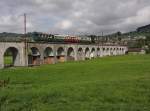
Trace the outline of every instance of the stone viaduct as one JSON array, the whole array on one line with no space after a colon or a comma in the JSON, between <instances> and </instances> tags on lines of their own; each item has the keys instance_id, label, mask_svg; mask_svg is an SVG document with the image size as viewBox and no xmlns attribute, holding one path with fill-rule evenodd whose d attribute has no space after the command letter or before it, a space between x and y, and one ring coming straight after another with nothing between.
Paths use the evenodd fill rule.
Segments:
<instances>
[{"instance_id":1,"label":"stone viaduct","mask_svg":"<svg viewBox=\"0 0 150 111\"><path fill-rule=\"evenodd\" d=\"M75 61L83 60L100 57L107 56L124 55L128 49L127 48L126 46L110 46L94 45L90 45L72 44L59 44L41 43L27 43L27 48L24 47L26 46L24 42L0 42L0 68L4 68L4 55L7 50L9 50L12 52L13 62L13 66L31 66L45 64L54 64L59 62L72 61L74 60Z\"/></svg>"}]
</instances>

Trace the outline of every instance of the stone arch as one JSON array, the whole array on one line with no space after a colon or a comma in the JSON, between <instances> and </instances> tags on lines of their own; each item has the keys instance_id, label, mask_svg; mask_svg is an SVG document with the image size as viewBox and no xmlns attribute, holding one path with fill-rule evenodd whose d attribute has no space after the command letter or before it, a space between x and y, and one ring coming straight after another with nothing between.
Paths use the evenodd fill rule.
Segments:
<instances>
[{"instance_id":1,"label":"stone arch","mask_svg":"<svg viewBox=\"0 0 150 111\"><path fill-rule=\"evenodd\" d=\"M116 51L116 55L119 55L119 48L117 47Z\"/></svg>"},{"instance_id":2,"label":"stone arch","mask_svg":"<svg viewBox=\"0 0 150 111\"><path fill-rule=\"evenodd\" d=\"M84 56L83 49L80 47L78 50L78 60L84 60Z\"/></svg>"},{"instance_id":3,"label":"stone arch","mask_svg":"<svg viewBox=\"0 0 150 111\"><path fill-rule=\"evenodd\" d=\"M32 65L30 66L35 65L40 65L41 63L40 57L41 55L39 49L36 47L32 47L29 49L28 56L28 64L29 66Z\"/></svg>"},{"instance_id":4,"label":"stone arch","mask_svg":"<svg viewBox=\"0 0 150 111\"><path fill-rule=\"evenodd\" d=\"M113 51L114 53L112 46L110 49L110 55L113 55Z\"/></svg>"},{"instance_id":5,"label":"stone arch","mask_svg":"<svg viewBox=\"0 0 150 111\"><path fill-rule=\"evenodd\" d=\"M71 47L69 47L67 51L67 60L70 61L74 61L75 59L75 53L73 48Z\"/></svg>"},{"instance_id":6,"label":"stone arch","mask_svg":"<svg viewBox=\"0 0 150 111\"><path fill-rule=\"evenodd\" d=\"M99 58L100 54L100 48L97 48L97 55Z\"/></svg>"},{"instance_id":7,"label":"stone arch","mask_svg":"<svg viewBox=\"0 0 150 111\"><path fill-rule=\"evenodd\" d=\"M106 48L106 56L109 56L110 54L110 48Z\"/></svg>"},{"instance_id":8,"label":"stone arch","mask_svg":"<svg viewBox=\"0 0 150 111\"><path fill-rule=\"evenodd\" d=\"M107 48L107 52L108 51L111 49Z\"/></svg>"},{"instance_id":9,"label":"stone arch","mask_svg":"<svg viewBox=\"0 0 150 111\"><path fill-rule=\"evenodd\" d=\"M87 47L85 50L85 59L89 59L90 57L90 49Z\"/></svg>"},{"instance_id":10,"label":"stone arch","mask_svg":"<svg viewBox=\"0 0 150 111\"><path fill-rule=\"evenodd\" d=\"M123 54L122 53L122 48L120 46L119 51L119 55Z\"/></svg>"},{"instance_id":11,"label":"stone arch","mask_svg":"<svg viewBox=\"0 0 150 111\"><path fill-rule=\"evenodd\" d=\"M65 62L65 51L63 47L59 47L57 50L57 58L58 62Z\"/></svg>"},{"instance_id":12,"label":"stone arch","mask_svg":"<svg viewBox=\"0 0 150 111\"><path fill-rule=\"evenodd\" d=\"M90 58L94 58L95 56L95 48L93 48L91 49Z\"/></svg>"},{"instance_id":13,"label":"stone arch","mask_svg":"<svg viewBox=\"0 0 150 111\"><path fill-rule=\"evenodd\" d=\"M114 46L113 51L113 55L116 55L117 50L116 49Z\"/></svg>"},{"instance_id":14,"label":"stone arch","mask_svg":"<svg viewBox=\"0 0 150 111\"><path fill-rule=\"evenodd\" d=\"M102 49L102 56L106 56L106 48L104 46Z\"/></svg>"},{"instance_id":15,"label":"stone arch","mask_svg":"<svg viewBox=\"0 0 150 111\"><path fill-rule=\"evenodd\" d=\"M119 48L116 49L117 53L119 52Z\"/></svg>"},{"instance_id":16,"label":"stone arch","mask_svg":"<svg viewBox=\"0 0 150 111\"><path fill-rule=\"evenodd\" d=\"M121 48L121 54L124 54L124 48Z\"/></svg>"},{"instance_id":17,"label":"stone arch","mask_svg":"<svg viewBox=\"0 0 150 111\"><path fill-rule=\"evenodd\" d=\"M107 49L103 48L103 52L104 51Z\"/></svg>"},{"instance_id":18,"label":"stone arch","mask_svg":"<svg viewBox=\"0 0 150 111\"><path fill-rule=\"evenodd\" d=\"M113 48L114 51L116 51L116 48Z\"/></svg>"},{"instance_id":19,"label":"stone arch","mask_svg":"<svg viewBox=\"0 0 150 111\"><path fill-rule=\"evenodd\" d=\"M4 52L3 56L4 60L4 64L3 62L4 66L5 67L9 67L16 66L20 66L18 65L20 60L19 51L17 48L13 47L8 47Z\"/></svg>"},{"instance_id":20,"label":"stone arch","mask_svg":"<svg viewBox=\"0 0 150 111\"><path fill-rule=\"evenodd\" d=\"M51 47L47 47L44 51L44 64L53 64L55 59L54 58L54 52L52 48Z\"/></svg>"}]
</instances>

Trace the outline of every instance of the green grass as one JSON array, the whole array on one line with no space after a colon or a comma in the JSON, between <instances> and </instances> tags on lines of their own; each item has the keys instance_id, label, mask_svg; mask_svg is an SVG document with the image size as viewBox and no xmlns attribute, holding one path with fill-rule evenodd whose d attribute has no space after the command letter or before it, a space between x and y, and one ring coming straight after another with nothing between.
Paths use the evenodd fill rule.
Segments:
<instances>
[{"instance_id":1,"label":"green grass","mask_svg":"<svg viewBox=\"0 0 150 111\"><path fill-rule=\"evenodd\" d=\"M46 65L38 67L28 68L16 68L6 69L0 70L0 79L5 79L10 78L10 84L5 88L0 88L0 111L149 111L150 109L150 55L138 55L134 56L132 55L126 56L108 57L80 62L63 63L52 65Z\"/></svg>"},{"instance_id":2,"label":"green grass","mask_svg":"<svg viewBox=\"0 0 150 111\"><path fill-rule=\"evenodd\" d=\"M7 65L11 65L13 60L11 56L5 56L4 59L4 64Z\"/></svg>"}]
</instances>

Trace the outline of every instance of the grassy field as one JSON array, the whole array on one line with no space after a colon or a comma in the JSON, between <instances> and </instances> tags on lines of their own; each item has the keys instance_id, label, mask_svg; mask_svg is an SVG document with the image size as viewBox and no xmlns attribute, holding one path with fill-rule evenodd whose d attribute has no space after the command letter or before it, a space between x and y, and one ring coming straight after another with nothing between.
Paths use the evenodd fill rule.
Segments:
<instances>
[{"instance_id":1,"label":"grassy field","mask_svg":"<svg viewBox=\"0 0 150 111\"><path fill-rule=\"evenodd\" d=\"M10 82L6 88L0 88L0 111L149 111L150 109L150 55L139 55L133 56L128 56L108 57L80 62L61 63L54 65L45 65L40 67L26 68L16 68L6 69L0 70L0 79L5 79L10 78Z\"/></svg>"},{"instance_id":2,"label":"grassy field","mask_svg":"<svg viewBox=\"0 0 150 111\"><path fill-rule=\"evenodd\" d=\"M4 59L4 64L7 65L12 65L13 60L11 56L5 56Z\"/></svg>"}]
</instances>

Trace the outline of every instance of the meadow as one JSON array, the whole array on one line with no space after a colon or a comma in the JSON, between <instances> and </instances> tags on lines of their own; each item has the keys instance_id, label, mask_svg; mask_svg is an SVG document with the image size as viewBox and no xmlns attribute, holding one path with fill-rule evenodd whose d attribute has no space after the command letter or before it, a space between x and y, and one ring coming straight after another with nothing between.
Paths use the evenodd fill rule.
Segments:
<instances>
[{"instance_id":1,"label":"meadow","mask_svg":"<svg viewBox=\"0 0 150 111\"><path fill-rule=\"evenodd\" d=\"M150 109L150 55L128 55L124 56L106 57L91 60L75 62L71 62L61 63L53 65L45 65L38 67L24 67L12 68L4 69L0 70L0 80L10 78L10 83L6 86L8 87L0 88L0 111L149 111Z\"/></svg>"},{"instance_id":2,"label":"meadow","mask_svg":"<svg viewBox=\"0 0 150 111\"><path fill-rule=\"evenodd\" d=\"M12 56L5 56L4 58L4 62L5 66L12 65L13 64L13 60Z\"/></svg>"}]
</instances>

